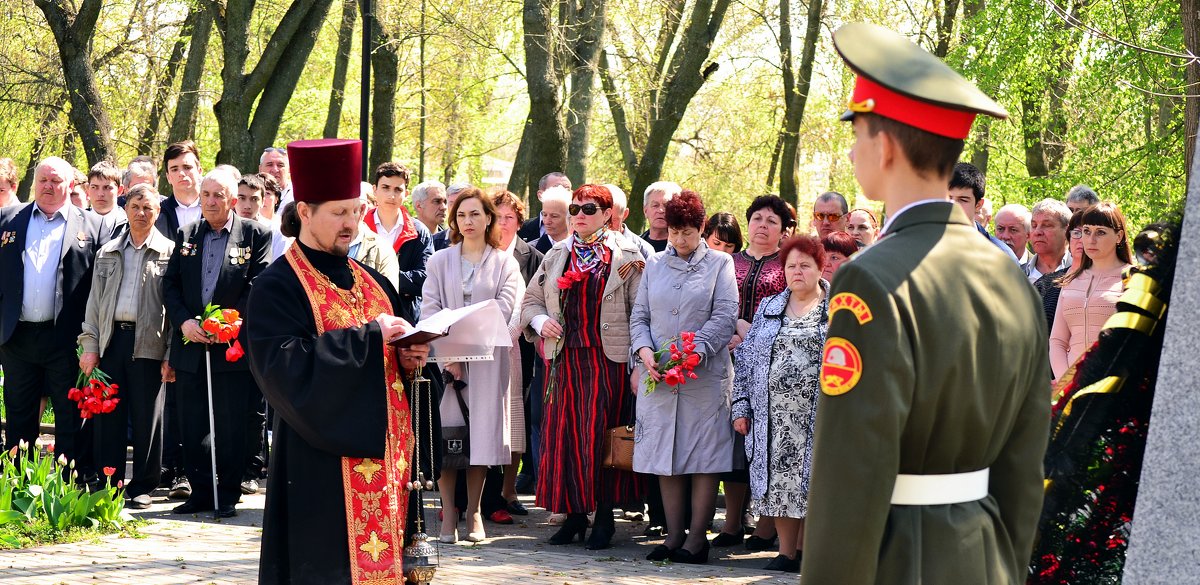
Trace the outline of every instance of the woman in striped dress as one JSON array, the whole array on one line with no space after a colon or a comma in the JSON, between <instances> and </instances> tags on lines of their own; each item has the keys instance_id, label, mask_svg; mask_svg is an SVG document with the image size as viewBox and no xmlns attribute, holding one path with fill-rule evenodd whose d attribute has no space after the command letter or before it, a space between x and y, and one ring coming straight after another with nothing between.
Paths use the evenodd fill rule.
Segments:
<instances>
[{"instance_id":1,"label":"woman in striped dress","mask_svg":"<svg viewBox=\"0 0 1200 585\"><path fill-rule=\"evenodd\" d=\"M609 428L632 423L634 404L627 367L629 356L629 318L645 263L637 247L616 233L607 230L612 214L612 195L605 186L584 184L575 192L569 209L573 234L549 250L531 284L522 306L522 323L530 340L539 338L547 364L547 383L536 505L568 516L559 531L548 541L552 544L566 544L585 534L588 513L596 511L595 523L586 544L589 549L608 548L615 530L612 511L614 502L633 501L640 496L634 473L605 468L601 466L603 434Z\"/></svg>"}]
</instances>

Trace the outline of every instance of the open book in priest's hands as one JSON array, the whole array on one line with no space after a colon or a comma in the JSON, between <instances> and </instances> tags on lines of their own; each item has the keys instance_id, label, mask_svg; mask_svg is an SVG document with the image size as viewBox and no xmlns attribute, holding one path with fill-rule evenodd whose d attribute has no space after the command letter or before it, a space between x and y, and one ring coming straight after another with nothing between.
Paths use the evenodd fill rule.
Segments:
<instances>
[{"instance_id":1,"label":"open book in priest's hands","mask_svg":"<svg viewBox=\"0 0 1200 585\"><path fill-rule=\"evenodd\" d=\"M406 347L417 344L431 344L430 361L449 362L469 360L491 360L496 347L511 347L512 343L506 322L495 299L491 299L457 309L444 309L427 318L423 318L407 333L389 340L389 346Z\"/></svg>"}]
</instances>

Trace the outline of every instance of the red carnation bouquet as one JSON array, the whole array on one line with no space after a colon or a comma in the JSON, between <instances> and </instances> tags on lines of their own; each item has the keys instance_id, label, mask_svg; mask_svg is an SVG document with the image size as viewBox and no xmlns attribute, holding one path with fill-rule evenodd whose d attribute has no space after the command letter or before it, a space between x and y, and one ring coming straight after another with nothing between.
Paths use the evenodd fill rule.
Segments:
<instances>
[{"instance_id":1,"label":"red carnation bouquet","mask_svg":"<svg viewBox=\"0 0 1200 585\"><path fill-rule=\"evenodd\" d=\"M678 392L678 386L686 384L688 379L698 379L693 370L700 364L700 355L696 353L695 332L682 332L679 337L668 341L664 347L655 352L655 360L658 365L656 370L661 376L661 382L672 387L672 392ZM644 380L646 387L646 394L654 392L658 383L648 372Z\"/></svg>"},{"instance_id":2,"label":"red carnation bouquet","mask_svg":"<svg viewBox=\"0 0 1200 585\"><path fill-rule=\"evenodd\" d=\"M244 356L244 350L237 339L242 322L239 312L235 309L221 309L218 305L208 304L202 315L196 317L205 333L217 341L229 345L224 358L229 362L236 362ZM183 343L188 343L186 337Z\"/></svg>"},{"instance_id":3,"label":"red carnation bouquet","mask_svg":"<svg viewBox=\"0 0 1200 585\"><path fill-rule=\"evenodd\" d=\"M559 291L559 304L560 310L556 320L565 327L563 315L561 310L566 301L567 292L576 284L587 280L588 272L567 269L557 280L556 284ZM551 404L553 400L553 394L555 383L555 374L562 354L561 347L550 364L544 395L546 404ZM545 355L544 338L540 343L540 354ZM563 340L559 339L558 344Z\"/></svg>"},{"instance_id":4,"label":"red carnation bouquet","mask_svg":"<svg viewBox=\"0 0 1200 585\"><path fill-rule=\"evenodd\" d=\"M68 391L68 399L76 403L81 412L81 419L92 419L95 415L111 413L120 401L117 397L118 391L118 385L112 382L110 377L98 367L93 367L89 375L80 370L76 385ZM83 348L77 348L77 357L81 357Z\"/></svg>"}]
</instances>

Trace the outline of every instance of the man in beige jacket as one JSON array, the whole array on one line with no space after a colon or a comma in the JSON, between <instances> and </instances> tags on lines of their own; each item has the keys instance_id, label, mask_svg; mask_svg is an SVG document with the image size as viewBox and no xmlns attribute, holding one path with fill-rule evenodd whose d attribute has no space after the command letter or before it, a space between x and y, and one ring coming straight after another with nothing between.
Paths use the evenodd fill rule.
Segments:
<instances>
[{"instance_id":1,"label":"man in beige jacket","mask_svg":"<svg viewBox=\"0 0 1200 585\"><path fill-rule=\"evenodd\" d=\"M162 295L162 277L175 244L154 227L160 211L159 196L150 185L137 185L129 192L125 207L129 229L124 235L105 244L98 252L79 342L83 350L79 367L87 374L98 365L118 386L118 404L112 412L95 416L90 428L94 435L97 468L112 467L117 470L112 479L113 484L124 479L127 428L133 427L133 476L126 485L129 507L139 509L150 507L150 493L159 485L163 442L164 382L171 381L174 375L166 360L171 335Z\"/></svg>"}]
</instances>

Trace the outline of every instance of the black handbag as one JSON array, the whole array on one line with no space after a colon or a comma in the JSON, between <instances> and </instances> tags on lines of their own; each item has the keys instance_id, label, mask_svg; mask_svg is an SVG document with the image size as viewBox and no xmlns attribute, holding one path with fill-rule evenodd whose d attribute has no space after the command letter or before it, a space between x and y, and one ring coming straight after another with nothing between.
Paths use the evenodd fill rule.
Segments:
<instances>
[{"instance_id":1,"label":"black handbag","mask_svg":"<svg viewBox=\"0 0 1200 585\"><path fill-rule=\"evenodd\" d=\"M450 426L442 428L442 441L443 453L441 469L467 469L470 465L469 409L462 395L462 391L467 387L464 381L454 379L448 372L443 371L443 376L447 386L453 389L462 413L465 425L459 426Z\"/></svg>"}]
</instances>

